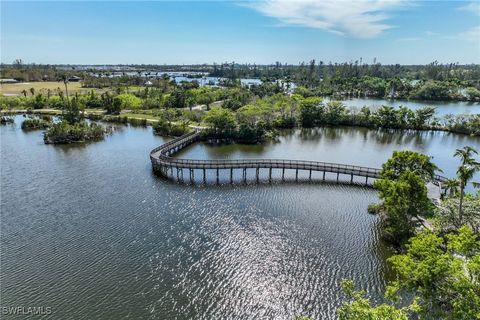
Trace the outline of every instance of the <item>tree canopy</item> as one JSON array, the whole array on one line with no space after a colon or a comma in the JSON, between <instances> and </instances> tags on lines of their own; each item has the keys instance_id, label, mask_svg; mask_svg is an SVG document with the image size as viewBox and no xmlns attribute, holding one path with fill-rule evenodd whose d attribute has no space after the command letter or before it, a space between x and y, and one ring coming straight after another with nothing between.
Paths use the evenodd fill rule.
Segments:
<instances>
[{"instance_id":1,"label":"tree canopy","mask_svg":"<svg viewBox=\"0 0 480 320\"><path fill-rule=\"evenodd\" d=\"M430 181L434 179L435 173L439 168L431 161L432 157L412 151L407 150L405 151L394 151L392 157L385 162L382 166L381 175L383 179L397 180L402 174L408 171L415 173L425 181Z\"/></svg>"},{"instance_id":2,"label":"tree canopy","mask_svg":"<svg viewBox=\"0 0 480 320\"><path fill-rule=\"evenodd\" d=\"M401 320L414 319L436 319L455 320L480 319L480 241L469 227L463 226L455 232L442 236L426 230L411 238L406 247L406 253L395 255L388 259L397 275L397 279L389 283L385 292L386 303L374 305L365 296L365 292L356 290L351 281L345 281L342 285L347 299L337 311L340 320L348 320L367 319L378 320L397 319Z\"/></svg>"}]
</instances>

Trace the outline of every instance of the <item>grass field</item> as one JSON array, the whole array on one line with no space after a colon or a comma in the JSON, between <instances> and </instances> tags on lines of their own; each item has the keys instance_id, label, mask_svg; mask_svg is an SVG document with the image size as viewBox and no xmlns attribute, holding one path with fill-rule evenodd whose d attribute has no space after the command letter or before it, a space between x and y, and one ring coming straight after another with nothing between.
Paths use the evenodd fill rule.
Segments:
<instances>
[{"instance_id":1,"label":"grass field","mask_svg":"<svg viewBox=\"0 0 480 320\"><path fill-rule=\"evenodd\" d=\"M40 92L45 93L49 89L54 91L60 88L60 90L64 91L64 84L61 82L55 82L52 81L48 82L34 82L24 83L4 84L0 84L0 94L8 96L18 96L23 95L21 91L26 90L29 97L31 94L30 89L33 88L35 89L35 94ZM74 92L84 93L88 92L93 89L87 88L81 88L81 82L69 82L68 87L69 93L76 93ZM93 90L98 90L97 88Z\"/></svg>"}]
</instances>

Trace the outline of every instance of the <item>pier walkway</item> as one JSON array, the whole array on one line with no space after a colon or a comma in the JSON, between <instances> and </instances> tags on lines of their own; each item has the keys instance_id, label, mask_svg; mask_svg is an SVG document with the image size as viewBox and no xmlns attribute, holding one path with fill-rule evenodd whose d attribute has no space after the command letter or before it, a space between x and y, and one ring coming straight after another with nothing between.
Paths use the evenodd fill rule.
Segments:
<instances>
[{"instance_id":1,"label":"pier walkway","mask_svg":"<svg viewBox=\"0 0 480 320\"><path fill-rule=\"evenodd\" d=\"M216 181L219 182L220 170L225 170L230 171L230 182L233 183L234 179L234 170L242 170L242 180L247 181L247 169L255 169L255 173L254 177L258 183L260 176L260 169L267 169L269 182L272 180L272 169L281 169L281 177L284 181L286 170L295 170L295 181L298 181L299 171L308 171L310 181L312 178L312 172L321 172L323 182L326 178L326 173L331 173L336 174L336 181L339 181L340 175L346 175L348 180L342 180L342 182L371 185L375 179L380 178L380 169L352 165L322 162L316 161L292 160L272 159L253 159L231 160L204 160L184 159L174 158L173 155L187 146L199 140L200 134L199 129L172 140L152 150L150 154L151 161L154 172L166 178L180 181L184 181L184 170L188 171L190 180L193 184L195 180L195 170L201 170L203 173L202 181L206 183L206 170L214 170L216 174ZM435 186L441 190L442 184L447 178L437 175L434 182Z\"/></svg>"}]
</instances>

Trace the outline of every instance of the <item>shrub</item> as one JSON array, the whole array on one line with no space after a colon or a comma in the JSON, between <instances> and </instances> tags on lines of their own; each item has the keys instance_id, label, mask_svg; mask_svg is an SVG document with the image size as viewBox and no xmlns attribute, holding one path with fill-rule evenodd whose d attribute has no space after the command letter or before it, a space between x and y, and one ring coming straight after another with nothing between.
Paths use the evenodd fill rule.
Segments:
<instances>
[{"instance_id":1,"label":"shrub","mask_svg":"<svg viewBox=\"0 0 480 320\"><path fill-rule=\"evenodd\" d=\"M21 127L24 130L32 130L45 129L52 125L52 122L41 118L27 118L22 122Z\"/></svg>"},{"instance_id":2,"label":"shrub","mask_svg":"<svg viewBox=\"0 0 480 320\"><path fill-rule=\"evenodd\" d=\"M131 118L127 118L127 122L133 124L131 125L135 125L146 126L147 124L147 119Z\"/></svg>"},{"instance_id":3,"label":"shrub","mask_svg":"<svg viewBox=\"0 0 480 320\"><path fill-rule=\"evenodd\" d=\"M0 124L2 125L11 124L9 123L14 123L14 119L13 117L5 116L1 116L0 119Z\"/></svg>"},{"instance_id":4,"label":"shrub","mask_svg":"<svg viewBox=\"0 0 480 320\"><path fill-rule=\"evenodd\" d=\"M0 109L4 110L5 109L13 109L24 108L26 107L25 98L17 97L10 97L0 96Z\"/></svg>"},{"instance_id":5,"label":"shrub","mask_svg":"<svg viewBox=\"0 0 480 320\"><path fill-rule=\"evenodd\" d=\"M62 121L62 122L54 124L47 129L44 135L44 142L48 144L66 144L78 142L92 141L99 140L103 138L105 133L105 129L103 126L93 123L89 124L84 121L71 124L66 121Z\"/></svg>"},{"instance_id":6,"label":"shrub","mask_svg":"<svg viewBox=\"0 0 480 320\"><path fill-rule=\"evenodd\" d=\"M28 101L29 108L30 107L34 109L41 109L46 107L48 102L48 101L47 97L40 93L37 94Z\"/></svg>"},{"instance_id":7,"label":"shrub","mask_svg":"<svg viewBox=\"0 0 480 320\"><path fill-rule=\"evenodd\" d=\"M139 109L142 104L142 100L134 95L126 93L118 95L113 99L113 105L116 106L120 106L120 109Z\"/></svg>"},{"instance_id":8,"label":"shrub","mask_svg":"<svg viewBox=\"0 0 480 320\"><path fill-rule=\"evenodd\" d=\"M178 124L172 123L165 120L161 120L152 126L155 134L165 136L180 136L188 132L189 130L188 126L184 123Z\"/></svg>"}]
</instances>

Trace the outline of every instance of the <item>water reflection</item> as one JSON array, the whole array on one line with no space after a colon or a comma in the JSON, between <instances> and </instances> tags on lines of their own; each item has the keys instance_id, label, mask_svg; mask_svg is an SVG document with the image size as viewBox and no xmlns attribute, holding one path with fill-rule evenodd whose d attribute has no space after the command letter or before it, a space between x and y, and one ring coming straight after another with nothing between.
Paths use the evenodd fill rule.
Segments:
<instances>
[{"instance_id":1,"label":"water reflection","mask_svg":"<svg viewBox=\"0 0 480 320\"><path fill-rule=\"evenodd\" d=\"M292 139L298 139L302 140L302 144L307 144L312 143L316 145L323 140L326 142L333 144L339 143L345 139L362 141L374 141L378 144L388 145L393 143L398 145L403 144L411 144L417 147L423 146L430 136L428 132L408 131L386 129L376 129L376 130L358 127L341 127L339 128L325 127L323 128L314 128L302 129L292 134L292 131L284 130L280 135L284 141L292 141Z\"/></svg>"},{"instance_id":2,"label":"water reflection","mask_svg":"<svg viewBox=\"0 0 480 320\"><path fill-rule=\"evenodd\" d=\"M388 106L395 107L404 106L414 110L427 106L436 108L436 116L443 116L449 114L480 114L480 102L456 101L426 101L404 100L390 100L374 98L351 98L342 100L343 103L347 106L359 110L362 106L367 106L372 109L377 109L383 106ZM328 97L325 101L329 101Z\"/></svg>"},{"instance_id":3,"label":"water reflection","mask_svg":"<svg viewBox=\"0 0 480 320\"><path fill-rule=\"evenodd\" d=\"M167 140L152 134L151 128L125 127L99 142L81 146L56 147L43 144L41 132L24 133L17 125L0 127L1 149L1 191L0 257L2 262L1 283L2 306L51 306L57 319L79 318L188 319L290 319L299 314L307 314L319 319L333 319L342 298L339 281L350 277L376 300L381 299L385 282L391 275L385 260L392 253L378 240L377 217L366 213L367 204L378 200L373 189L338 184L280 183L254 185L192 186L167 182L153 175L148 156L150 150ZM422 140L412 137L378 138L379 132L353 128L322 128L308 132L298 131L282 132L278 142L261 145L220 145L195 144L183 152L183 156L209 159L218 158L278 157L343 162L377 167L395 149L404 148L425 149L441 166L454 169L450 154L453 149L465 143L478 147L478 141L456 135L420 133Z\"/></svg>"},{"instance_id":4,"label":"water reflection","mask_svg":"<svg viewBox=\"0 0 480 320\"><path fill-rule=\"evenodd\" d=\"M281 130L277 142L271 142L263 144L251 145L232 144L226 145L215 145L196 144L187 148L177 155L181 157L227 159L246 158L266 158L312 160L349 164L372 167L378 167L390 157L394 150L412 150L433 156L434 161L444 172L448 176L454 176L459 162L452 157L456 149L468 145L480 150L480 138L437 131L409 131L361 128L355 127L323 127L309 129ZM476 180L480 179L480 175L477 173Z\"/></svg>"}]
</instances>

